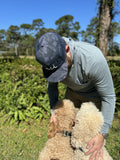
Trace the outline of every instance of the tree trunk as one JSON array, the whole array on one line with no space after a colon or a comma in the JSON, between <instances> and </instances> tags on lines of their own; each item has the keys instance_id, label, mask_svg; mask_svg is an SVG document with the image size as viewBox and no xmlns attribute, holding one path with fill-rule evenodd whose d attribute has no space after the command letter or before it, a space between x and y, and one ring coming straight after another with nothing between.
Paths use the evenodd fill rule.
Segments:
<instances>
[{"instance_id":1,"label":"tree trunk","mask_svg":"<svg viewBox=\"0 0 120 160\"><path fill-rule=\"evenodd\" d=\"M34 56L34 48L32 46L32 56Z\"/></svg>"},{"instance_id":2,"label":"tree trunk","mask_svg":"<svg viewBox=\"0 0 120 160\"><path fill-rule=\"evenodd\" d=\"M29 56L29 52L27 47L26 50L26 55Z\"/></svg>"},{"instance_id":3,"label":"tree trunk","mask_svg":"<svg viewBox=\"0 0 120 160\"><path fill-rule=\"evenodd\" d=\"M18 48L17 50L18 47L18 44L16 42L15 44L15 52L16 56L19 56L18 52Z\"/></svg>"},{"instance_id":4,"label":"tree trunk","mask_svg":"<svg viewBox=\"0 0 120 160\"><path fill-rule=\"evenodd\" d=\"M106 4L104 0L101 0L100 4L100 8L99 21L99 26L98 41L98 46L101 50L102 51L104 56L106 57L107 55L108 41L108 37L111 21L110 7L107 2Z\"/></svg>"}]
</instances>

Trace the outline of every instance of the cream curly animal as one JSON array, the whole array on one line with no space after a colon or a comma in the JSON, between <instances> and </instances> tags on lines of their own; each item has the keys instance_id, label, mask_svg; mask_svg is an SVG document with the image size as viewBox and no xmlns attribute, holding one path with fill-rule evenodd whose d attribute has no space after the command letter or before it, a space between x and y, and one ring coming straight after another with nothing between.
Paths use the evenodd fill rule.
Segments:
<instances>
[{"instance_id":1,"label":"cream curly animal","mask_svg":"<svg viewBox=\"0 0 120 160\"><path fill-rule=\"evenodd\" d=\"M73 103L69 100L66 99L59 101L56 106L54 110L55 115L56 117L56 121L55 123L51 123L49 128L48 137L49 138L45 146L41 152L38 160L72 160L73 152L73 150L70 144L70 137L66 136L68 137L63 136L62 133L63 129L65 131L71 132L73 123L75 116L75 109Z\"/></svg>"},{"instance_id":2,"label":"cream curly animal","mask_svg":"<svg viewBox=\"0 0 120 160\"><path fill-rule=\"evenodd\" d=\"M103 118L102 114L96 107L92 102L87 102L82 104L80 109L77 114L75 120L75 126L73 127L72 134L71 143L72 145L75 149L74 153L73 160L89 160L89 157L91 156L86 156L84 153L88 151L88 149L86 149L86 147L91 138L98 134L100 131L103 124ZM104 145L103 148L103 160L112 160L112 158L107 151ZM99 160L101 160L100 157Z\"/></svg>"}]
</instances>

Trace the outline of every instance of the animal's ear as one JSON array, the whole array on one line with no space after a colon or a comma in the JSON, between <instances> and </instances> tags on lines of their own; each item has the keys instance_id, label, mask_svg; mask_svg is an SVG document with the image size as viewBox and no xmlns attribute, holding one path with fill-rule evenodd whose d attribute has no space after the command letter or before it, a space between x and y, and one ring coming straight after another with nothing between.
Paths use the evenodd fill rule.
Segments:
<instances>
[{"instance_id":1,"label":"animal's ear","mask_svg":"<svg viewBox=\"0 0 120 160\"><path fill-rule=\"evenodd\" d=\"M72 120L69 125L69 129L72 130L72 128L74 125L74 121Z\"/></svg>"},{"instance_id":2,"label":"animal's ear","mask_svg":"<svg viewBox=\"0 0 120 160\"><path fill-rule=\"evenodd\" d=\"M55 122L51 122L49 128L48 134L48 138L50 138L54 137L57 131L58 131L58 127L59 125L57 120L57 118Z\"/></svg>"}]
</instances>

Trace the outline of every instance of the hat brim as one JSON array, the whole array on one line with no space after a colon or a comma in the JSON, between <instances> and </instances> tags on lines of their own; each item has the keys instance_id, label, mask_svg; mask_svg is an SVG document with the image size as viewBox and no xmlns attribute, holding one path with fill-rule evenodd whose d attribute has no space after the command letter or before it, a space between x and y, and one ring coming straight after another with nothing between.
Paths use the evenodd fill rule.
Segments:
<instances>
[{"instance_id":1,"label":"hat brim","mask_svg":"<svg viewBox=\"0 0 120 160\"><path fill-rule=\"evenodd\" d=\"M63 80L67 77L68 69L67 62L66 61L56 70L51 71L46 69L43 67L43 72L45 77L48 82L53 82L54 83L59 82Z\"/></svg>"}]
</instances>

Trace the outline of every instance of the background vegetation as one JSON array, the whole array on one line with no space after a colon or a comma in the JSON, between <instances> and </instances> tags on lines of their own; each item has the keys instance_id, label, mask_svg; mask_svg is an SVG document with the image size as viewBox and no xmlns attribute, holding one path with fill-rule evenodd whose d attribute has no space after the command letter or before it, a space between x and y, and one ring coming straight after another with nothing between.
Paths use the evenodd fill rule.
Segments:
<instances>
[{"instance_id":1,"label":"background vegetation","mask_svg":"<svg viewBox=\"0 0 120 160\"><path fill-rule=\"evenodd\" d=\"M99 47L102 51L105 56L109 55L113 56L120 55L120 44L114 41L115 37L120 34L120 21L115 22L115 16L120 13L119 8L119 1L117 0L97 0L96 6L97 10L98 11L96 16L91 19L90 22L87 27L86 30L81 30L80 22L74 20L74 17L71 15L64 15L57 20L55 21L56 29L50 28L46 28L45 29L43 20L41 18L37 19L33 19L32 23L28 24L24 23L19 26L14 25L14 24L10 25L8 29L6 31L4 28L0 30L0 49L1 53L3 53L9 55L17 55L15 56L24 55L34 55L35 51L35 44L38 38L44 34L45 33L50 31L59 33L62 36L70 37L74 39L75 40L80 40L88 42L93 44ZM7 51L8 52L3 52L3 51Z\"/></svg>"},{"instance_id":2,"label":"background vegetation","mask_svg":"<svg viewBox=\"0 0 120 160\"><path fill-rule=\"evenodd\" d=\"M10 123L14 123L16 121L24 121L22 120L28 121L32 119L37 119L38 117L40 122L42 118L46 118L50 115L50 111L48 98L46 86L46 81L44 77L43 76L42 70L39 63L34 59L22 59L16 58L11 60L13 61L11 63L9 58L7 62L5 59L1 59L0 68L0 115L2 116L6 116L6 121L10 121ZM62 93L61 91L60 98L64 94L64 90Z\"/></svg>"},{"instance_id":3,"label":"background vegetation","mask_svg":"<svg viewBox=\"0 0 120 160\"><path fill-rule=\"evenodd\" d=\"M12 25L6 30L0 28L0 54L4 55L0 59L0 160L37 160L39 152L43 147L47 139L47 131L49 123L50 114L49 103L46 86L46 81L43 77L42 71L40 65L35 59L28 59L26 58L22 59L18 58L22 55L26 56L35 55L35 44L38 38L45 33L50 31L59 33L62 36L70 37L76 40L80 40L85 41L93 44L99 47L108 60L114 83L115 90L116 96L116 106L115 117L113 123L106 145L109 152L114 160L120 159L120 96L120 61L115 59L120 55L120 45L114 41L114 37L120 34L120 22L114 21L115 15L119 13L118 9L117 0L97 0L97 6L98 12L96 16L92 18L86 30L82 30L79 21L74 21L74 17L71 15L65 15L56 20L56 29L50 28L48 29L44 27L44 23L41 18L32 20L32 24L28 24L24 23L19 26ZM60 83L59 88L60 94L59 99L64 98L64 94L66 89L64 85ZM114 60L109 60L108 56L115 56Z\"/></svg>"},{"instance_id":4,"label":"background vegetation","mask_svg":"<svg viewBox=\"0 0 120 160\"><path fill-rule=\"evenodd\" d=\"M38 155L40 151L44 146L47 139L47 133L49 122L50 114L49 105L49 101L48 96L46 92L46 81L43 77L42 71L39 63L35 59L31 59L23 58L25 59L16 58L14 59L1 59L0 68L0 128L0 160L37 160ZM118 160L120 157L120 114L120 96L119 98L120 92L120 61L108 61L113 78L117 100L116 107L115 117L113 123L109 136L107 140L107 147L114 160ZM65 91L66 89L64 85L60 83L59 88L60 94L59 99L64 98Z\"/></svg>"}]
</instances>

